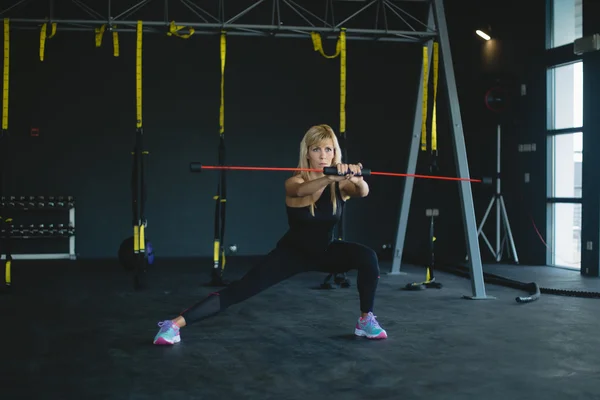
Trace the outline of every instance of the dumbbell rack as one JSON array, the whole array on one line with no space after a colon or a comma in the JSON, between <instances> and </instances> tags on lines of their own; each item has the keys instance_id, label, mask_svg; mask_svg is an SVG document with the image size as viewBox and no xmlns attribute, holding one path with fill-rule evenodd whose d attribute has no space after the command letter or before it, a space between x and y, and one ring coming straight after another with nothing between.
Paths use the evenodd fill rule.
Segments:
<instances>
[{"instance_id":1,"label":"dumbbell rack","mask_svg":"<svg viewBox=\"0 0 600 400\"><path fill-rule=\"evenodd\" d=\"M76 260L75 245L75 201L73 196L5 196L0 198L0 214L4 218L11 218L13 222L7 223L2 221L0 232L0 239L8 233L11 239L12 259L17 260L46 260L67 259ZM40 241L61 240L68 240L68 252L33 252L29 249L40 247L32 243L22 246L23 240L33 240L36 244ZM1 251L0 259L6 259L5 249ZM68 220L64 221L67 215L58 218L59 213L68 214ZM25 247L27 252L19 252L19 247ZM59 247L66 249L66 244ZM53 249L58 247L52 245Z\"/></svg>"}]
</instances>

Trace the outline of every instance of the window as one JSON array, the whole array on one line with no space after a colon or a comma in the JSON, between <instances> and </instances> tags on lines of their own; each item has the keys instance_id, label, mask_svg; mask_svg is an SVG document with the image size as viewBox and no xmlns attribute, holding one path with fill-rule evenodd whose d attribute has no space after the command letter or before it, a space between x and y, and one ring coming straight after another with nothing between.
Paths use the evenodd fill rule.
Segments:
<instances>
[{"instance_id":1,"label":"window","mask_svg":"<svg viewBox=\"0 0 600 400\"><path fill-rule=\"evenodd\" d=\"M550 248L551 252L549 264L574 269L579 269L581 264L581 204L565 203L556 203L551 205L550 209L549 222L552 240Z\"/></svg>"},{"instance_id":2,"label":"window","mask_svg":"<svg viewBox=\"0 0 600 400\"><path fill-rule=\"evenodd\" d=\"M548 116L548 129L553 130L566 129L576 127L581 127L583 123L583 62L572 63L554 67L549 70L549 106L550 112Z\"/></svg>"},{"instance_id":3,"label":"window","mask_svg":"<svg viewBox=\"0 0 600 400\"><path fill-rule=\"evenodd\" d=\"M582 153L583 149L582 142L583 137L580 131L575 133L554 135L549 137L549 145L552 176L549 187L549 197L554 198L581 198L582 192Z\"/></svg>"},{"instance_id":4,"label":"window","mask_svg":"<svg viewBox=\"0 0 600 400\"><path fill-rule=\"evenodd\" d=\"M583 77L582 62L578 61L573 63L555 66L548 70L548 117L547 121L548 135L548 227L550 250L549 264L563 267L579 269L581 260L581 215L583 144Z\"/></svg>"},{"instance_id":5,"label":"window","mask_svg":"<svg viewBox=\"0 0 600 400\"><path fill-rule=\"evenodd\" d=\"M549 14L549 33L548 48L554 48L573 43L574 40L582 36L582 13L583 9L582 4L582 0L550 0Z\"/></svg>"}]
</instances>

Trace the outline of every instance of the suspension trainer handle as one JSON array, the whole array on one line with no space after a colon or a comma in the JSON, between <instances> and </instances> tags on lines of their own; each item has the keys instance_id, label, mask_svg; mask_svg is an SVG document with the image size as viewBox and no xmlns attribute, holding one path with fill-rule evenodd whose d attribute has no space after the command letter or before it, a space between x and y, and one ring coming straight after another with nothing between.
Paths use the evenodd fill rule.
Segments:
<instances>
[{"instance_id":1,"label":"suspension trainer handle","mask_svg":"<svg viewBox=\"0 0 600 400\"><path fill-rule=\"evenodd\" d=\"M322 172L326 175L337 175L338 173L337 167L324 167ZM370 176L371 174L371 169L366 168L362 168L359 174L355 175L358 176Z\"/></svg>"}]
</instances>

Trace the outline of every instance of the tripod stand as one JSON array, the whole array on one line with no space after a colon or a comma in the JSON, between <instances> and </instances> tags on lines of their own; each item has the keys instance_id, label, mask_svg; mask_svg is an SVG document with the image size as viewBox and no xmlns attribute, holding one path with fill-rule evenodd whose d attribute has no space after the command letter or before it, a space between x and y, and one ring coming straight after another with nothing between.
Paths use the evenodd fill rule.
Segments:
<instances>
[{"instance_id":1,"label":"tripod stand","mask_svg":"<svg viewBox=\"0 0 600 400\"><path fill-rule=\"evenodd\" d=\"M501 192L501 125L497 124L497 161L496 190L489 203L483 218L478 228L478 235L481 235L486 243L491 253L495 256L496 262L500 262L502 258L502 251L504 246L507 245L507 239L510 244L509 253L511 249L515 262L519 263L517 252L513 237L503 196ZM491 210L494 205L496 206L496 246L495 251L482 229L486 222ZM501 224L503 224L504 230L502 240L500 232Z\"/></svg>"}]
</instances>

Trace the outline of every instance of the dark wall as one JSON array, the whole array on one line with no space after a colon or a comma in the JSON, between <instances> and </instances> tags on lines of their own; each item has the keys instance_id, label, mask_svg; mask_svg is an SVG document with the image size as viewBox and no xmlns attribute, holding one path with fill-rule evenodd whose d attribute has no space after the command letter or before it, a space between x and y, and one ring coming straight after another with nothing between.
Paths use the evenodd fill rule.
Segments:
<instances>
[{"instance_id":1,"label":"dark wall","mask_svg":"<svg viewBox=\"0 0 600 400\"><path fill-rule=\"evenodd\" d=\"M583 54L583 71L584 75L583 102L584 107L583 116L584 133L583 138L583 163L582 220L582 250L581 274L591 276L600 276L600 253L596 244L589 250L586 245L588 241L593 244L598 243L599 239L598 223L600 219L600 187L598 183L600 176L599 160L597 154L600 144L598 132L600 131L600 118L595 105L598 92L600 88L600 82L598 78L600 70L600 52L596 51ZM583 36L587 37L598 33L598 24L600 20L600 2L585 0L583 4Z\"/></svg>"},{"instance_id":2,"label":"dark wall","mask_svg":"<svg viewBox=\"0 0 600 400\"><path fill-rule=\"evenodd\" d=\"M135 129L135 34L120 34L120 58L113 57L110 36L105 35L103 46L95 49L93 35L62 31L47 42L45 62L38 61L39 33L18 31L12 34L10 129L13 146L11 194L74 195L77 200L77 251L81 257L114 257L121 240L131 233L130 175ZM160 256L208 256L212 254L213 214L217 175L211 172L195 175L188 172L189 161L216 164L219 135L219 38L199 35L188 40L148 34L144 36L143 103L145 143L149 151L148 232ZM492 174L495 168L495 120L483 105L483 94L497 75L508 75L512 81L527 84L528 93L517 102L525 106L507 121L503 157L505 194L521 259L530 263L541 262L539 247L529 245L535 239L528 214L542 222L544 208L534 209L536 196L543 198L543 150L524 158L517 150L517 144L537 142L542 149L544 65L535 58L543 53L544 24L543 1L539 0L539 13L525 15L516 6L471 2L470 6L447 3L448 22L470 165L473 177ZM307 127L326 122L339 129L339 59L327 60L313 50L311 40L230 37L228 41L226 73L225 126L228 165L297 166L298 145ZM421 49L418 45L354 42L348 44L347 130L350 162L359 161L376 171L405 171L421 63ZM229 172L226 245L237 244L240 254L253 255L267 253L287 227L282 188L288 172ZM405 249L407 260L425 257L428 225L424 213L429 205L440 208L437 247L440 259L463 259L464 249L458 188L453 182L416 181ZM348 238L378 248L395 239L403 182L401 178L372 177L370 197L349 202ZM447 119L447 105L441 76L438 115L440 175L456 175ZM489 18L500 39L495 40L500 56L488 56L474 31L482 18ZM491 188L473 185L478 222L492 193ZM421 155L417 172L428 173L428 157ZM523 171L531 171L532 184L521 184ZM31 126L41 128L40 138L28 137Z\"/></svg>"}]
</instances>

